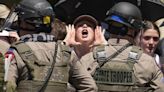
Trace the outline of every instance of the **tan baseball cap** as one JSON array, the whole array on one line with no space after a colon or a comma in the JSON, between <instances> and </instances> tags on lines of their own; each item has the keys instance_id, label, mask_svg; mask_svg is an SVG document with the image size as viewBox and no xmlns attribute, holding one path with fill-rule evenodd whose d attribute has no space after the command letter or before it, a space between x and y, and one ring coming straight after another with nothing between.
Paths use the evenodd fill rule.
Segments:
<instances>
[{"instance_id":1,"label":"tan baseball cap","mask_svg":"<svg viewBox=\"0 0 164 92\"><path fill-rule=\"evenodd\" d=\"M73 24L75 25L75 26L79 23L83 21L86 21L92 24L93 24L93 25L95 29L98 24L98 21L93 17L90 15L82 15L78 17L74 20Z\"/></svg>"},{"instance_id":2,"label":"tan baseball cap","mask_svg":"<svg viewBox=\"0 0 164 92\"><path fill-rule=\"evenodd\" d=\"M160 39L164 38L164 18L160 18L160 19L155 22L155 23L159 28L161 35Z\"/></svg>"},{"instance_id":3,"label":"tan baseball cap","mask_svg":"<svg viewBox=\"0 0 164 92\"><path fill-rule=\"evenodd\" d=\"M9 14L10 10L6 5L2 4L0 4L0 18L7 18L8 14Z\"/></svg>"}]
</instances>

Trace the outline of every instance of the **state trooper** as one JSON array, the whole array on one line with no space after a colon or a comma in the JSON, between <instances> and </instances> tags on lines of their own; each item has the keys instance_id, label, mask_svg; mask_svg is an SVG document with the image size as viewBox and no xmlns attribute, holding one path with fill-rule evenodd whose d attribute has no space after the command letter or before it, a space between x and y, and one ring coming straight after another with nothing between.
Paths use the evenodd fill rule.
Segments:
<instances>
[{"instance_id":1,"label":"state trooper","mask_svg":"<svg viewBox=\"0 0 164 92\"><path fill-rule=\"evenodd\" d=\"M17 51L18 52L14 52L15 57L10 63L9 71L8 72L6 90L8 92L44 92L66 92L67 88L69 72L70 66L69 68L68 63L70 63L73 58L71 58L71 50L68 45L73 44L70 42L64 41L54 42L56 41L46 39L46 40L41 37L36 40L35 39L29 40L27 36L27 41L22 41L12 44L11 48L16 49L13 51ZM19 29L19 34L22 35L31 34L35 33L36 35L40 33L47 33L51 32L51 23L53 23L54 15L53 9L52 8L48 1L44 0L22 0L17 6L15 10L18 14ZM70 71L73 72L83 73L83 68L79 68L75 70ZM71 63L71 68L77 67L81 64L73 62ZM93 78L90 76L85 76L87 80ZM90 83L86 81L85 83L86 85L90 85ZM69 40L68 39L68 34L65 39ZM87 89L88 87L83 88L81 89ZM80 86L84 86L79 84L78 84ZM70 33L69 36L71 36ZM77 72L80 71L82 72ZM84 81L86 80L81 80Z\"/></svg>"},{"instance_id":2,"label":"state trooper","mask_svg":"<svg viewBox=\"0 0 164 92\"><path fill-rule=\"evenodd\" d=\"M66 51L65 47L60 43L56 43L51 41L43 40L42 39L35 42L25 41L27 42L21 41L17 42L13 44L10 48L16 49L17 53L14 53L15 57L11 62L10 60L10 66L8 72L6 90L8 92L16 92L14 91L23 92L52 92L55 90L59 92L63 92L66 91L68 79L68 68L69 54L69 50L68 53L68 57L63 56L64 51ZM20 36L28 34L39 34L40 32L47 33L51 31L51 24L53 21L54 13L52 8L50 4L45 0L23 0L15 7L15 13L16 11L18 15L19 29L20 27L19 34ZM63 57L62 59L60 58Z\"/></svg>"},{"instance_id":3,"label":"state trooper","mask_svg":"<svg viewBox=\"0 0 164 92\"><path fill-rule=\"evenodd\" d=\"M108 11L108 17L104 20L108 23L109 27L110 39L108 40L109 46L104 45L100 45L95 48L94 49L93 54L93 58L96 60L90 59L83 63L87 63L91 64L87 67L87 70L91 73L95 80L97 84L99 92L164 92L164 87L163 89L164 84L161 82L163 76L159 68L156 64L154 58L144 53L140 47L135 46L135 41L134 39L137 34L142 28L143 23L142 22L142 16L140 10L134 5L130 3L126 2L120 2L116 4ZM87 57L90 58L92 57Z\"/></svg>"}]
</instances>

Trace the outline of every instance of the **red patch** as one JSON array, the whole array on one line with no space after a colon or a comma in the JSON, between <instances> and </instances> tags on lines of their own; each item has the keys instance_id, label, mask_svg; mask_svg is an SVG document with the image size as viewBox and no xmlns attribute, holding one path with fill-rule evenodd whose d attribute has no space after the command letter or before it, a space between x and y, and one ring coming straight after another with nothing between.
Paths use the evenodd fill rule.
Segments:
<instances>
[{"instance_id":1,"label":"red patch","mask_svg":"<svg viewBox=\"0 0 164 92\"><path fill-rule=\"evenodd\" d=\"M9 58L10 54L11 56L10 62L11 61L13 60L15 56L13 52L11 51L9 51L5 53L5 58Z\"/></svg>"}]
</instances>

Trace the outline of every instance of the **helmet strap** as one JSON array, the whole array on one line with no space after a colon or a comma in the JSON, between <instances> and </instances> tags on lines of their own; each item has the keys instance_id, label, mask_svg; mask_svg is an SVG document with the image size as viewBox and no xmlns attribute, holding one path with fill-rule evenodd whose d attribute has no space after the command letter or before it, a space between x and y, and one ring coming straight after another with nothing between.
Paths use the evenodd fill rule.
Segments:
<instances>
[{"instance_id":1,"label":"helmet strap","mask_svg":"<svg viewBox=\"0 0 164 92\"><path fill-rule=\"evenodd\" d=\"M117 35L117 45L120 41L120 35Z\"/></svg>"}]
</instances>

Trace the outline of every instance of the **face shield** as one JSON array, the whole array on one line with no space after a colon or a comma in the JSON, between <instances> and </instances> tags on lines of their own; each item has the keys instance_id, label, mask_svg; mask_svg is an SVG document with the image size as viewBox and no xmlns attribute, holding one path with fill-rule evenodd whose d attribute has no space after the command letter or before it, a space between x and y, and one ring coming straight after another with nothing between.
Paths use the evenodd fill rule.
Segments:
<instances>
[{"instance_id":1,"label":"face shield","mask_svg":"<svg viewBox=\"0 0 164 92\"><path fill-rule=\"evenodd\" d=\"M130 24L126 23L124 18L121 17L116 15L111 15L113 16L110 16L106 19L107 23L109 26L108 30L109 32L109 33L117 35L125 36L127 34L128 30L128 26L130 26Z\"/></svg>"}]
</instances>

